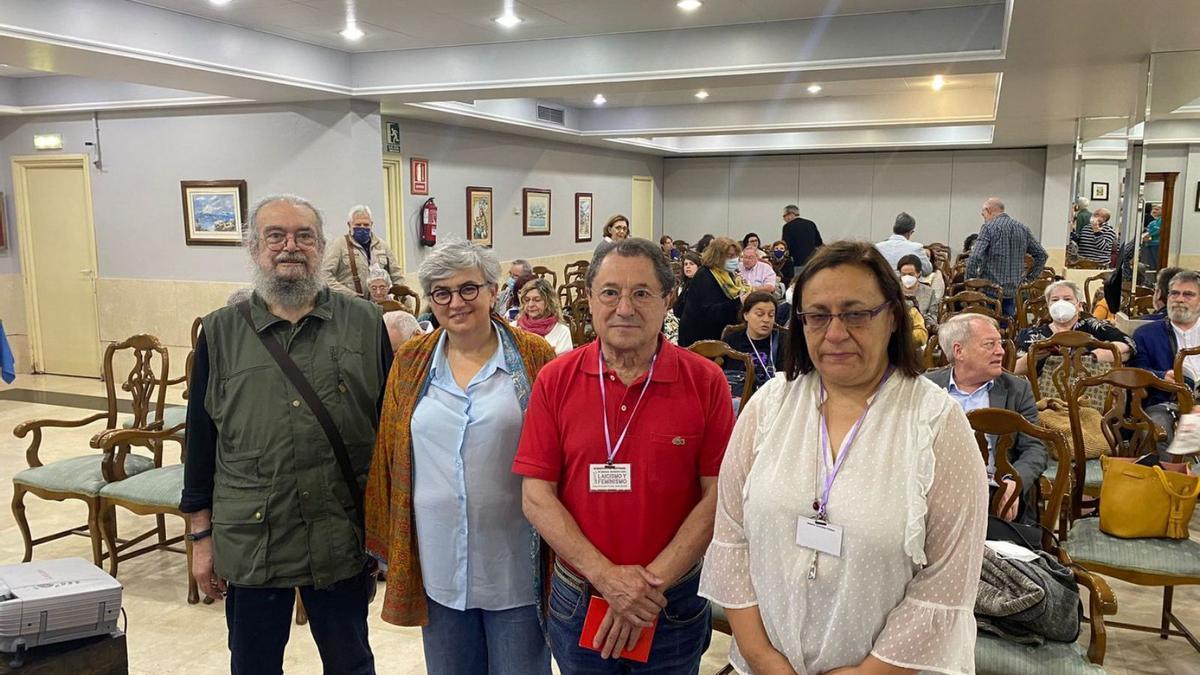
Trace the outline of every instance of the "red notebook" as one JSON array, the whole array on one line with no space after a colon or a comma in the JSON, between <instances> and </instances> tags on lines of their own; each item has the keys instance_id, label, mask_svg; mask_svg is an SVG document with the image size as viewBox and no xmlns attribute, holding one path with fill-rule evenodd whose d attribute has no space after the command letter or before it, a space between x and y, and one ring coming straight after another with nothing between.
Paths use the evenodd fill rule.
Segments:
<instances>
[{"instance_id":1,"label":"red notebook","mask_svg":"<svg viewBox=\"0 0 1200 675\"><path fill-rule=\"evenodd\" d=\"M591 596L580 641L579 646L595 651L601 651L593 646L593 642L609 606L608 602L599 596ZM657 622L657 616L650 627L643 629L633 648L622 651L619 656L622 658L643 663L647 662Z\"/></svg>"}]
</instances>

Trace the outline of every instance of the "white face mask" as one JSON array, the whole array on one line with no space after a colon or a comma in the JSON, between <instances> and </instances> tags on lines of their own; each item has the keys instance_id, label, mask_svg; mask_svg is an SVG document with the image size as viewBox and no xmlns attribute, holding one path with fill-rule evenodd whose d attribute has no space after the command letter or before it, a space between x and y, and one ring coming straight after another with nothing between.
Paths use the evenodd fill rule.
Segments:
<instances>
[{"instance_id":1,"label":"white face mask","mask_svg":"<svg viewBox=\"0 0 1200 675\"><path fill-rule=\"evenodd\" d=\"M910 275L901 275L901 281L905 289L910 289L916 286L918 282L918 278L914 276Z\"/></svg>"},{"instance_id":2,"label":"white face mask","mask_svg":"<svg viewBox=\"0 0 1200 675\"><path fill-rule=\"evenodd\" d=\"M1076 313L1076 308L1074 304L1068 301L1060 299L1052 303L1049 308L1049 313L1052 319L1056 322L1063 323L1073 318Z\"/></svg>"}]
</instances>

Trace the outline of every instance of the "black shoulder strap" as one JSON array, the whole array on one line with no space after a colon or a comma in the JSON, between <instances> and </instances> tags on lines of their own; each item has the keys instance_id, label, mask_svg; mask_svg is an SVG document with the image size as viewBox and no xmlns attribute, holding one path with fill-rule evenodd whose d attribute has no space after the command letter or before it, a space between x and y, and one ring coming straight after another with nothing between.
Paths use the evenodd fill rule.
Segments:
<instances>
[{"instance_id":1,"label":"black shoulder strap","mask_svg":"<svg viewBox=\"0 0 1200 675\"><path fill-rule=\"evenodd\" d=\"M300 369L278 340L256 330L251 314L249 301L245 300L236 305L240 314L268 351L310 409L321 426L333 450L344 480L353 500L361 527L365 514L364 504L362 491L358 484L348 453L340 432L336 426L327 409Z\"/></svg>"}]
</instances>

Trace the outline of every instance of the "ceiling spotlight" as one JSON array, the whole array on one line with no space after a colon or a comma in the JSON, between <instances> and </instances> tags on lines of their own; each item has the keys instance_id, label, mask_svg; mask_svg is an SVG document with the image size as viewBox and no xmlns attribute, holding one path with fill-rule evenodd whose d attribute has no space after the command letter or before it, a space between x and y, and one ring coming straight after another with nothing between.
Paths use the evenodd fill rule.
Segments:
<instances>
[{"instance_id":1,"label":"ceiling spotlight","mask_svg":"<svg viewBox=\"0 0 1200 675\"><path fill-rule=\"evenodd\" d=\"M511 9L506 11L503 15L494 19L494 22L506 28L511 28L523 22L523 19L514 14Z\"/></svg>"},{"instance_id":2,"label":"ceiling spotlight","mask_svg":"<svg viewBox=\"0 0 1200 675\"><path fill-rule=\"evenodd\" d=\"M807 91L811 94L816 94L822 91L821 85L815 83L807 87Z\"/></svg>"},{"instance_id":3,"label":"ceiling spotlight","mask_svg":"<svg viewBox=\"0 0 1200 675\"><path fill-rule=\"evenodd\" d=\"M356 23L347 23L346 27L338 33L345 39L352 41L356 41L364 37L365 33L358 27Z\"/></svg>"},{"instance_id":4,"label":"ceiling spotlight","mask_svg":"<svg viewBox=\"0 0 1200 675\"><path fill-rule=\"evenodd\" d=\"M594 105L604 105L607 101L606 97L602 93L598 93L593 100Z\"/></svg>"},{"instance_id":5,"label":"ceiling spotlight","mask_svg":"<svg viewBox=\"0 0 1200 675\"><path fill-rule=\"evenodd\" d=\"M221 6L229 4L233 0L210 0L210 4L217 6Z\"/></svg>"},{"instance_id":6,"label":"ceiling spotlight","mask_svg":"<svg viewBox=\"0 0 1200 675\"><path fill-rule=\"evenodd\" d=\"M695 11L697 9L702 6L703 3L699 0L680 0L676 4L679 9L689 12Z\"/></svg>"},{"instance_id":7,"label":"ceiling spotlight","mask_svg":"<svg viewBox=\"0 0 1200 675\"><path fill-rule=\"evenodd\" d=\"M931 86L934 91L940 91L943 87L945 83L944 77L939 74L934 76L931 82Z\"/></svg>"},{"instance_id":8,"label":"ceiling spotlight","mask_svg":"<svg viewBox=\"0 0 1200 675\"><path fill-rule=\"evenodd\" d=\"M700 100L704 100L709 97L709 93L703 89L696 92L695 97Z\"/></svg>"}]
</instances>

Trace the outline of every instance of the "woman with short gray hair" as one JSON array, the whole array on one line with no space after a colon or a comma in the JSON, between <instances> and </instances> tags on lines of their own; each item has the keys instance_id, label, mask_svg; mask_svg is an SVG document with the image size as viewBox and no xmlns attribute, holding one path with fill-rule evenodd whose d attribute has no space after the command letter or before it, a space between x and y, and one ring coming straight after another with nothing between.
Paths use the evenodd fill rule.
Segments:
<instances>
[{"instance_id":1,"label":"woman with short gray hair","mask_svg":"<svg viewBox=\"0 0 1200 675\"><path fill-rule=\"evenodd\" d=\"M441 328L409 340L399 350L389 377L366 495L366 549L389 566L382 618L396 625L421 625L426 667L431 675L516 674L550 675L550 653L539 622L540 594L539 539L522 512L520 477L511 472L532 385L541 367L556 356L542 337L513 328L492 313L501 267L490 249L463 241L450 241L437 245L419 266L420 285Z\"/></svg>"},{"instance_id":2,"label":"woman with short gray hair","mask_svg":"<svg viewBox=\"0 0 1200 675\"><path fill-rule=\"evenodd\" d=\"M1050 339L1055 334L1067 331L1078 331L1087 333L1097 340L1114 343L1123 362L1128 362L1136 350L1136 346L1132 338L1110 323L1082 314L1082 294L1078 285L1071 281L1059 280L1047 285L1044 295L1051 321L1022 330L1015 341L1018 355L1014 370L1016 374L1022 375L1028 372L1028 351L1033 343ZM1109 362L1113 360L1111 351L1102 349L1091 352L1097 361ZM1040 373L1040 362L1037 366Z\"/></svg>"}]
</instances>

